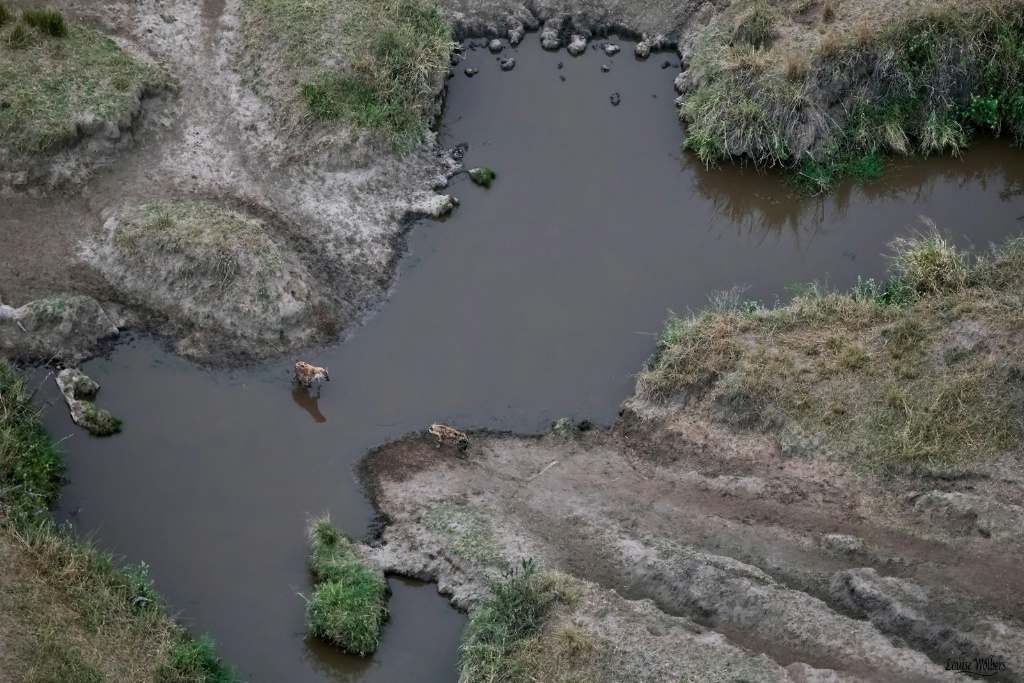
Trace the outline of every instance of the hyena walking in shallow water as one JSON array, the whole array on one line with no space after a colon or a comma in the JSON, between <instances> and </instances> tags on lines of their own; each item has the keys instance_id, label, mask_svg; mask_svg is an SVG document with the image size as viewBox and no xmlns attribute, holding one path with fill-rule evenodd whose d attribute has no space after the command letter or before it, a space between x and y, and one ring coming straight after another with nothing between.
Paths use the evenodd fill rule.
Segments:
<instances>
[{"instance_id":1,"label":"hyena walking in shallow water","mask_svg":"<svg viewBox=\"0 0 1024 683\"><path fill-rule=\"evenodd\" d=\"M322 384L322 380L330 381L328 369L311 365L302 361L297 361L294 366L295 372L295 381L302 386L311 387L314 381L319 385Z\"/></svg>"}]
</instances>

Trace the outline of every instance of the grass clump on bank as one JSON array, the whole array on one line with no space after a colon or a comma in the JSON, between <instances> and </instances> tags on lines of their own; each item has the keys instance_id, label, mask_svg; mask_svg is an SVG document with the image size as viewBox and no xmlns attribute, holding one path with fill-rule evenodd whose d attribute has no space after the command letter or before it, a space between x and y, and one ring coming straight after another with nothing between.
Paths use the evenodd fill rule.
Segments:
<instances>
[{"instance_id":1,"label":"grass clump on bank","mask_svg":"<svg viewBox=\"0 0 1024 683\"><path fill-rule=\"evenodd\" d=\"M693 400L736 427L779 431L785 438L808 433L823 437L831 452L845 454L871 464L902 469L952 467L1019 447L1024 427L1018 417L1024 405L1024 385L1013 365L1024 350L1018 331L1024 323L1024 238L1010 241L972 263L934 232L894 242L893 277L881 286L863 280L850 294L828 293L813 285L797 295L789 305L772 309L706 311L668 323L655 354L637 384L637 397L658 402Z\"/></svg>"},{"instance_id":2,"label":"grass clump on bank","mask_svg":"<svg viewBox=\"0 0 1024 683\"><path fill-rule=\"evenodd\" d=\"M356 554L351 541L334 528L326 516L312 521L309 531L312 548L310 567L318 583L312 598L307 605L307 619L312 635L325 640L352 654L366 656L376 651L388 613L386 605L387 585L384 576L366 566Z\"/></svg>"},{"instance_id":3,"label":"grass clump on bank","mask_svg":"<svg viewBox=\"0 0 1024 683\"><path fill-rule=\"evenodd\" d=\"M75 141L82 125L96 126L107 122L118 122L136 106L139 93L149 87L169 84L169 77L159 69L140 63L125 53L110 39L92 30L70 24L56 10L26 9L18 13L0 9L0 166L6 159L16 160L35 154L51 152Z\"/></svg>"},{"instance_id":4,"label":"grass clump on bank","mask_svg":"<svg viewBox=\"0 0 1024 683\"><path fill-rule=\"evenodd\" d=\"M574 628L552 629L551 615L559 604L572 608L578 599L577 591L566 578L552 573L540 572L532 560L523 560L520 567L506 572L503 579L491 584L491 597L485 600L472 615L465 631L460 649L460 683L525 683L538 680L552 681L589 680L585 674L596 662L600 649L590 637Z\"/></svg>"},{"instance_id":5,"label":"grass clump on bank","mask_svg":"<svg viewBox=\"0 0 1024 683\"><path fill-rule=\"evenodd\" d=\"M243 7L244 26L251 48L268 53L284 68L284 97L301 103L305 116L312 120L356 126L382 136L395 150L408 150L423 141L437 94L441 91L449 68L453 44L451 33L435 6L424 0L370 0L362 3L349 0L311 0L302 4L280 0L245 0Z\"/></svg>"},{"instance_id":6,"label":"grass clump on bank","mask_svg":"<svg viewBox=\"0 0 1024 683\"><path fill-rule=\"evenodd\" d=\"M168 616L144 566L120 568L110 554L103 553L54 524L49 511L63 485L64 469L61 454L44 430L26 385L6 360L0 359L0 578L0 675L3 681L56 681L153 680L163 683L232 683L236 679L216 656L209 640L194 641ZM206 653L200 662L182 655L200 648Z\"/></svg>"},{"instance_id":7,"label":"grass clump on bank","mask_svg":"<svg viewBox=\"0 0 1024 683\"><path fill-rule=\"evenodd\" d=\"M125 269L120 283L156 307L176 305L199 309L228 326L237 327L242 320L262 323L264 314L280 314L289 273L302 272L300 264L288 259L261 220L210 203L200 202L158 202L141 205L121 217L111 235L111 246L114 252L113 267ZM157 301L158 296L174 299Z\"/></svg>"},{"instance_id":8,"label":"grass clump on bank","mask_svg":"<svg viewBox=\"0 0 1024 683\"><path fill-rule=\"evenodd\" d=\"M743 155L760 165L791 168L802 185L810 191L827 191L837 176L878 177L885 155L958 153L967 147L974 132L1011 133L1019 144L1024 138L1024 31L1024 0L982 0L965 4L956 0L931 0L896 17L851 5L834 11L829 31L821 33L789 16L785 38L772 45L737 39L727 24L730 16L755 17L763 13L760 1L741 3L706 30L696 52L679 116L688 125L686 146L708 164ZM810 65L796 65L794 54L814 54ZM763 26L765 21L749 19L739 25Z\"/></svg>"}]
</instances>

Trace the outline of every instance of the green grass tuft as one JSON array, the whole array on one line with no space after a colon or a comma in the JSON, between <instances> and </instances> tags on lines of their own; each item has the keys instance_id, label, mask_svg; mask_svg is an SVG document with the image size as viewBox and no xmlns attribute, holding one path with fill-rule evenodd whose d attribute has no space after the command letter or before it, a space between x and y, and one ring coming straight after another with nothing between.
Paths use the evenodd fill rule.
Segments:
<instances>
[{"instance_id":1,"label":"green grass tuft","mask_svg":"<svg viewBox=\"0 0 1024 683\"><path fill-rule=\"evenodd\" d=\"M885 155L961 153L976 132L1012 133L1018 142L1024 141L1024 22L1024 0L981 0L969 3L927 3L895 18L865 20L859 27L849 23L821 35L820 40L799 25L788 26L794 46L791 50L765 49L770 41L772 8L761 0L734 3L701 34L691 68L693 86L683 101L679 115L687 127L686 147L708 165L745 155L757 165L792 170L803 190L814 193L829 191L840 176L861 180L879 177ZM808 68L794 68L793 52L818 39L820 44Z\"/></svg>"},{"instance_id":2,"label":"green grass tuft","mask_svg":"<svg viewBox=\"0 0 1024 683\"><path fill-rule=\"evenodd\" d=\"M157 673L157 683L237 683L238 680L233 670L224 663L217 654L214 641L209 635L204 635L197 639L183 637L177 640L169 653L168 664Z\"/></svg>"},{"instance_id":3,"label":"green grass tuft","mask_svg":"<svg viewBox=\"0 0 1024 683\"><path fill-rule=\"evenodd\" d=\"M740 17L733 32L732 38L734 43L744 43L757 48L769 46L775 33L776 17L775 12L769 4L763 0L759 0L747 11Z\"/></svg>"},{"instance_id":4,"label":"green grass tuft","mask_svg":"<svg viewBox=\"0 0 1024 683\"><path fill-rule=\"evenodd\" d=\"M0 28L14 19L14 14L2 3L0 3Z\"/></svg>"},{"instance_id":5,"label":"green grass tuft","mask_svg":"<svg viewBox=\"0 0 1024 683\"><path fill-rule=\"evenodd\" d=\"M388 617L386 603L387 585L383 575L368 568L356 554L349 539L334 528L326 516L312 521L309 531L312 549L310 567L318 583L312 598L307 605L307 619L312 635L330 642L348 653L364 656L371 654L377 649L384 624Z\"/></svg>"},{"instance_id":6,"label":"green grass tuft","mask_svg":"<svg viewBox=\"0 0 1024 683\"><path fill-rule=\"evenodd\" d=\"M77 139L79 123L87 117L98 123L116 121L136 105L136 93L150 86L168 85L170 80L166 73L157 68L142 64L124 52L110 39L92 30L67 24L58 12L25 10L21 19L0 33L0 146L11 160L18 161L36 154L50 152ZM46 39L45 34L63 36L59 42Z\"/></svg>"},{"instance_id":7,"label":"green grass tuft","mask_svg":"<svg viewBox=\"0 0 1024 683\"><path fill-rule=\"evenodd\" d=\"M2 501L7 517L18 526L37 519L47 513L50 506L56 501L63 483L65 471L61 455L45 431L31 400L31 395L23 381L6 361L0 358L0 486L3 490Z\"/></svg>"},{"instance_id":8,"label":"green grass tuft","mask_svg":"<svg viewBox=\"0 0 1024 683\"><path fill-rule=\"evenodd\" d=\"M443 87L454 45L449 29L434 6L424 0L372 0L352 4L328 0L312 0L302 4L281 0L245 0L243 7L244 27L250 43L282 62L290 75L289 82L301 84L295 95L303 103L307 117L320 122L353 125L380 135L397 151L408 151L424 140L436 95Z\"/></svg>"},{"instance_id":9,"label":"green grass tuft","mask_svg":"<svg viewBox=\"0 0 1024 683\"><path fill-rule=\"evenodd\" d=\"M110 436L121 432L123 424L121 419L112 415L109 411L97 407L92 403L87 401L83 401L79 404L82 406L82 415L80 424L86 428L92 435L100 437Z\"/></svg>"},{"instance_id":10,"label":"green grass tuft","mask_svg":"<svg viewBox=\"0 0 1024 683\"><path fill-rule=\"evenodd\" d=\"M485 188L490 188L496 177L495 171L487 167L477 167L479 168L474 168L469 171L469 176L474 183Z\"/></svg>"},{"instance_id":11,"label":"green grass tuft","mask_svg":"<svg viewBox=\"0 0 1024 683\"><path fill-rule=\"evenodd\" d=\"M22 11L21 16L22 20L27 24L52 37L63 38L68 35L68 27L63 15L59 11L39 8L30 8Z\"/></svg>"},{"instance_id":12,"label":"green grass tuft","mask_svg":"<svg viewBox=\"0 0 1024 683\"><path fill-rule=\"evenodd\" d=\"M646 369L638 376L637 397L661 403L694 399L734 427L813 434L829 451L874 466L904 470L919 467L942 470L973 460L990 458L1021 445L1024 426L1016 417L1024 407L1024 390L1005 367L1005 359L1019 357L1024 351L1019 333L1024 317L1024 239L1012 240L972 263L931 228L931 232L895 241L891 278L881 286L862 280L849 294L829 293L816 286L804 288L785 306L742 314L733 309L702 311L687 318L670 320Z\"/></svg>"},{"instance_id":13,"label":"green grass tuft","mask_svg":"<svg viewBox=\"0 0 1024 683\"><path fill-rule=\"evenodd\" d=\"M523 654L531 654L533 640L542 630L555 606L560 603L573 603L574 595L553 574L539 573L533 560L522 560L522 566L506 573L503 579L491 584L491 597L484 601L472 615L465 631L460 649L460 683L488 683L498 681L518 682L531 680L528 661L524 661Z\"/></svg>"}]
</instances>

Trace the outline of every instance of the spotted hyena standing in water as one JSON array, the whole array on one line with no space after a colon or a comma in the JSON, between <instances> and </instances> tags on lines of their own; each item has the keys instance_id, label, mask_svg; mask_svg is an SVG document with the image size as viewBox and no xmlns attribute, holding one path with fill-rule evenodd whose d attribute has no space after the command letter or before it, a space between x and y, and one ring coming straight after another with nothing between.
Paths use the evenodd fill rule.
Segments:
<instances>
[{"instance_id":1,"label":"spotted hyena standing in water","mask_svg":"<svg viewBox=\"0 0 1024 683\"><path fill-rule=\"evenodd\" d=\"M297 361L294 366L295 372L295 381L300 385L308 387L312 386L313 382L317 382L318 386L325 380L330 381L328 369L311 365L302 361Z\"/></svg>"},{"instance_id":2,"label":"spotted hyena standing in water","mask_svg":"<svg viewBox=\"0 0 1024 683\"><path fill-rule=\"evenodd\" d=\"M469 447L469 439L464 433L442 424L432 424L428 432L438 438L438 449L447 441L454 444L458 450L463 452Z\"/></svg>"}]
</instances>

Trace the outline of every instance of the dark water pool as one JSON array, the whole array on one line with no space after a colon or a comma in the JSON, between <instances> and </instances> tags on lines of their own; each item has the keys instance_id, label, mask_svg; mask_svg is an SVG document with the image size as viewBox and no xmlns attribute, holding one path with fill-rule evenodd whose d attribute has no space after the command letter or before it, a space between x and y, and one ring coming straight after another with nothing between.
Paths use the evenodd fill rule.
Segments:
<instances>
[{"instance_id":1,"label":"dark water pool","mask_svg":"<svg viewBox=\"0 0 1024 683\"><path fill-rule=\"evenodd\" d=\"M704 306L710 291L748 285L745 297L770 302L787 296L787 285L815 280L849 288L858 276L883 276L885 244L930 215L960 243L984 246L1020 230L1024 157L1003 141L982 141L966 158L900 163L878 184L844 188L828 199L797 200L778 178L734 167L711 171L678 151L683 133L676 119L672 81L677 69L659 69L663 55L638 63L628 43L615 58L590 50L579 58L542 52L534 35L514 53L518 65L505 73L487 50L470 51L453 78L441 133L445 145L467 142L466 166L489 165L499 174L492 190L478 188L460 175L449 190L463 201L452 218L415 226L391 299L349 342L304 359L331 369L319 399L291 390L289 360L240 373L203 372L141 338L82 368L101 383L100 403L125 419L123 435L95 440L72 425L50 381L48 425L67 450L71 481L59 511L106 549L149 564L158 587L197 631L209 631L246 680L257 681L455 682L458 639L466 621L432 588L393 580L392 618L377 656L360 662L305 639L302 593L309 594L304 528L309 515L329 512L336 524L355 536L365 535L373 515L353 476L353 466L369 448L438 420L468 429L542 430L562 415L611 424L668 313ZM462 73L467 65L481 70L472 80Z\"/></svg>"}]
</instances>

